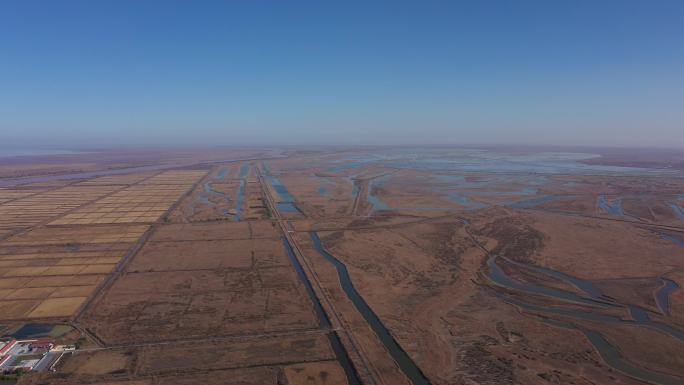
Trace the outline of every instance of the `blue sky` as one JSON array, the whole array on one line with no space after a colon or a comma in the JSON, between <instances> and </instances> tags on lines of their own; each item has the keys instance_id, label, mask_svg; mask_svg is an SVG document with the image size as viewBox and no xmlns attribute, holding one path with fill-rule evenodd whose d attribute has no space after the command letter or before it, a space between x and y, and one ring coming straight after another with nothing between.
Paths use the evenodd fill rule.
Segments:
<instances>
[{"instance_id":1,"label":"blue sky","mask_svg":"<svg viewBox=\"0 0 684 385\"><path fill-rule=\"evenodd\" d=\"M7 142L118 144L434 144L505 143L666 146L684 146L684 1L593 0L559 1L237 1L53 1L0 1L0 140Z\"/></svg>"}]
</instances>

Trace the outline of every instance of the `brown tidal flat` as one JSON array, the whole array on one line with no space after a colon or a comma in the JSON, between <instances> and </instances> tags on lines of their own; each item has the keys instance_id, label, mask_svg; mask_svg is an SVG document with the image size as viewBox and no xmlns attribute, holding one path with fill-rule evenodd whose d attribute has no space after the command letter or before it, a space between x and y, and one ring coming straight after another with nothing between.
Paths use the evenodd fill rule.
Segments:
<instances>
[{"instance_id":1,"label":"brown tidal flat","mask_svg":"<svg viewBox=\"0 0 684 385\"><path fill-rule=\"evenodd\" d=\"M0 322L12 331L27 323L56 323L73 325L80 349L64 355L52 372L30 372L18 384L217 384L350 385L631 384L667 385L684 383L684 202L684 178L680 174L628 169L607 173L591 168L596 161L539 167L528 153L522 166L498 170L494 160L511 155L495 153L484 162L448 149L313 149L251 150L159 153L135 159L166 168L68 179L67 175L78 163L76 158L63 159L63 168L23 165L9 175L29 174L51 178L0 189ZM82 170L104 170L90 158L82 161Z\"/></svg>"}]
</instances>

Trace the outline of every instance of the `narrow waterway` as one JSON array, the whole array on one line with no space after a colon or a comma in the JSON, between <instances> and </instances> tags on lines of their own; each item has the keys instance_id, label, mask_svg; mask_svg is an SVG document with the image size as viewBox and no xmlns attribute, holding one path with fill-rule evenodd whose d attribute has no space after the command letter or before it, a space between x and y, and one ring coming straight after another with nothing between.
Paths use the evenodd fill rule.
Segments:
<instances>
[{"instance_id":1,"label":"narrow waterway","mask_svg":"<svg viewBox=\"0 0 684 385\"><path fill-rule=\"evenodd\" d=\"M684 212L680 206L678 204L674 203L668 203L669 206L673 211L677 219L684 220Z\"/></svg>"},{"instance_id":2,"label":"narrow waterway","mask_svg":"<svg viewBox=\"0 0 684 385\"><path fill-rule=\"evenodd\" d=\"M660 237L671 242L678 246L683 247L684 247L684 240L677 238L674 237L663 233L659 233Z\"/></svg>"},{"instance_id":3,"label":"narrow waterway","mask_svg":"<svg viewBox=\"0 0 684 385\"><path fill-rule=\"evenodd\" d=\"M240 221L241 219L241 215L243 211L243 207L245 192L245 181L246 180L242 179L239 184L238 194L237 194L235 211L236 213L234 217L234 221Z\"/></svg>"},{"instance_id":4,"label":"narrow waterway","mask_svg":"<svg viewBox=\"0 0 684 385\"><path fill-rule=\"evenodd\" d=\"M279 198L276 203L277 209L282 212L289 213L298 213L300 212L295 203L295 198L287 189L280 180L275 177L271 176L267 176L267 178L276 192Z\"/></svg>"},{"instance_id":5,"label":"narrow waterway","mask_svg":"<svg viewBox=\"0 0 684 385\"><path fill-rule=\"evenodd\" d=\"M335 267L342 287L345 293L355 306L375 333L403 372L414 385L427 385L431 383L425 376L420 369L413 361L394 338L378 317L357 291L353 285L351 278L345 265L325 250L316 232L311 232L310 237L317 252Z\"/></svg>"},{"instance_id":6,"label":"narrow waterway","mask_svg":"<svg viewBox=\"0 0 684 385\"><path fill-rule=\"evenodd\" d=\"M504 205L508 207L521 209L534 207L553 201L562 199L566 199L568 198L554 195L548 195L546 196L541 196L541 197L526 199L506 204Z\"/></svg>"},{"instance_id":7,"label":"narrow waterway","mask_svg":"<svg viewBox=\"0 0 684 385\"><path fill-rule=\"evenodd\" d=\"M299 279L303 283L308 296L312 303L319 322L319 327L330 330L332 326L330 320L314 291L312 286L305 273L301 265L295 255L287 239L283 238L282 241L290 260L297 273ZM347 379L349 385L361 385L361 382L344 346L342 344L336 331L332 330L328 334L329 341L337 359L345 372Z\"/></svg>"},{"instance_id":8,"label":"narrow waterway","mask_svg":"<svg viewBox=\"0 0 684 385\"><path fill-rule=\"evenodd\" d=\"M377 182L371 180L368 185L366 198L368 203L372 206L370 211L375 211L392 210L389 206L377 196L373 192L373 187L374 183L377 185L381 185L382 182Z\"/></svg>"},{"instance_id":9,"label":"narrow waterway","mask_svg":"<svg viewBox=\"0 0 684 385\"><path fill-rule=\"evenodd\" d=\"M586 329L580 329L586 337L596 349L604 361L610 366L632 377L642 380L662 385L684 385L684 381L680 379L663 374L637 367L622 358L619 350L612 345L599 333Z\"/></svg>"},{"instance_id":10,"label":"narrow waterway","mask_svg":"<svg viewBox=\"0 0 684 385\"><path fill-rule=\"evenodd\" d=\"M662 313L667 316L670 316L669 301L669 296L680 288L677 283L669 279L665 278L661 278L663 285L655 292L654 297L657 304Z\"/></svg>"},{"instance_id":11,"label":"narrow waterway","mask_svg":"<svg viewBox=\"0 0 684 385\"><path fill-rule=\"evenodd\" d=\"M237 195L236 200L235 212L234 221L241 221L241 215L243 211L243 207L245 194L246 178L248 174L249 170L249 163L243 163L239 169L239 177L240 181Z\"/></svg>"},{"instance_id":12,"label":"narrow waterway","mask_svg":"<svg viewBox=\"0 0 684 385\"><path fill-rule=\"evenodd\" d=\"M244 163L240 166L239 171L239 177L240 179L244 179L247 177L249 170L249 165L248 163Z\"/></svg>"}]
</instances>

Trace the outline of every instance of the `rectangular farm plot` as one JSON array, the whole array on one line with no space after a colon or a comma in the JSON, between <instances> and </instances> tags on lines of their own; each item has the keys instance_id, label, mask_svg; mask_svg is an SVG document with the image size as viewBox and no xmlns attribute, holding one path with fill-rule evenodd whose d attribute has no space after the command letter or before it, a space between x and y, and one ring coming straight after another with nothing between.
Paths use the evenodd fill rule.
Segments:
<instances>
[{"instance_id":1,"label":"rectangular farm plot","mask_svg":"<svg viewBox=\"0 0 684 385\"><path fill-rule=\"evenodd\" d=\"M134 184L140 182L145 179L153 176L156 172L145 172L141 173L137 173L120 175L115 175L103 176L91 179L77 184L79 186L87 186L110 185L129 185Z\"/></svg>"},{"instance_id":2,"label":"rectangular farm plot","mask_svg":"<svg viewBox=\"0 0 684 385\"><path fill-rule=\"evenodd\" d=\"M0 320L24 319L71 316L83 302L105 278L104 274L97 275L76 275L42 276L0 277Z\"/></svg>"},{"instance_id":3,"label":"rectangular farm plot","mask_svg":"<svg viewBox=\"0 0 684 385\"><path fill-rule=\"evenodd\" d=\"M48 318L71 316L96 289L114 269L121 259L149 227L139 225L83 227L40 227L0 242L0 310L0 320ZM95 246L109 247L114 245L118 250L80 250ZM36 250L52 250L41 252Z\"/></svg>"},{"instance_id":4,"label":"rectangular farm plot","mask_svg":"<svg viewBox=\"0 0 684 385\"><path fill-rule=\"evenodd\" d=\"M200 175L196 172L168 175L164 173L146 180L139 184L128 187L55 220L49 224L53 225L80 224L144 223L157 221L181 196L187 192L198 179L207 172L202 171ZM175 184L169 184L174 180ZM160 184L155 184L155 180Z\"/></svg>"},{"instance_id":5,"label":"rectangular farm plot","mask_svg":"<svg viewBox=\"0 0 684 385\"><path fill-rule=\"evenodd\" d=\"M55 276L33 277L24 285L27 287L54 287L77 286L90 286L100 284L104 279L106 275L72 275L70 276Z\"/></svg>"},{"instance_id":6,"label":"rectangular farm plot","mask_svg":"<svg viewBox=\"0 0 684 385\"><path fill-rule=\"evenodd\" d=\"M86 300L88 296L79 296L77 297L70 297L48 298L41 299L39 298L30 299L18 298L3 298L0 302L0 308L3 310L0 316L0 319L7 320L44 318L61 317L68 317L75 313L78 309Z\"/></svg>"},{"instance_id":7,"label":"rectangular farm plot","mask_svg":"<svg viewBox=\"0 0 684 385\"><path fill-rule=\"evenodd\" d=\"M207 174L207 170L174 170L170 171L166 171L156 175L142 182L141 184L148 185L176 185L181 184L190 186L198 181Z\"/></svg>"},{"instance_id":8,"label":"rectangular farm plot","mask_svg":"<svg viewBox=\"0 0 684 385\"><path fill-rule=\"evenodd\" d=\"M58 216L85 204L100 198L121 188L121 186L69 186L37 193L16 199L7 201L4 203L0 202L0 229L5 229L29 227Z\"/></svg>"},{"instance_id":9,"label":"rectangular farm plot","mask_svg":"<svg viewBox=\"0 0 684 385\"><path fill-rule=\"evenodd\" d=\"M2 312L0 318L4 320L13 320L27 318L28 314L36 307L40 304L41 300L12 300L8 301L4 300L0 300L0 308L2 308Z\"/></svg>"},{"instance_id":10,"label":"rectangular farm plot","mask_svg":"<svg viewBox=\"0 0 684 385\"><path fill-rule=\"evenodd\" d=\"M22 288L13 290L3 298L8 300L21 299L37 299L46 298L54 292L56 288L52 287L43 287L41 288Z\"/></svg>"},{"instance_id":11,"label":"rectangular farm plot","mask_svg":"<svg viewBox=\"0 0 684 385\"><path fill-rule=\"evenodd\" d=\"M28 259L23 255L14 255L0 256L0 268L7 269L19 267L44 266L61 266L84 265L101 265L99 264L112 265L118 263L121 257L95 257L73 258L52 258L44 257L40 254L37 254L37 258ZM0 276L3 274L0 271Z\"/></svg>"},{"instance_id":12,"label":"rectangular farm plot","mask_svg":"<svg viewBox=\"0 0 684 385\"><path fill-rule=\"evenodd\" d=\"M24 287L16 289L0 289L0 300L34 299L35 300L50 298L75 297L87 296L97 287L94 285L86 285L82 286L66 286L56 287L52 286L42 287Z\"/></svg>"},{"instance_id":13,"label":"rectangular farm plot","mask_svg":"<svg viewBox=\"0 0 684 385\"><path fill-rule=\"evenodd\" d=\"M65 297L81 297L90 295L94 291L96 287L95 285L86 285L82 286L75 286L59 287L49 295L54 298Z\"/></svg>"},{"instance_id":14,"label":"rectangular farm plot","mask_svg":"<svg viewBox=\"0 0 684 385\"><path fill-rule=\"evenodd\" d=\"M89 227L43 227L34 229L24 234L15 236L0 242L0 246L43 245L56 244L60 245L67 244L87 244L110 243L131 243L137 241L142 234L148 229L148 225L132 225L128 226L111 226Z\"/></svg>"},{"instance_id":15,"label":"rectangular farm plot","mask_svg":"<svg viewBox=\"0 0 684 385\"><path fill-rule=\"evenodd\" d=\"M108 251L87 251L65 252L9 252L5 254L0 254L0 266L32 266L37 264L42 265L67 264L100 263L116 263L120 256L121 252L116 250ZM37 263L34 261L42 261Z\"/></svg>"},{"instance_id":16,"label":"rectangular farm plot","mask_svg":"<svg viewBox=\"0 0 684 385\"><path fill-rule=\"evenodd\" d=\"M25 197L34 194L38 191L22 190L0 189L0 204L16 199Z\"/></svg>"},{"instance_id":17,"label":"rectangular farm plot","mask_svg":"<svg viewBox=\"0 0 684 385\"><path fill-rule=\"evenodd\" d=\"M83 274L107 274L113 270L116 264L101 264L89 265L51 266L24 267L4 269L0 273L0 277L44 276L80 275Z\"/></svg>"},{"instance_id":18,"label":"rectangular farm plot","mask_svg":"<svg viewBox=\"0 0 684 385\"><path fill-rule=\"evenodd\" d=\"M63 317L72 315L104 279L106 275L70 275L43 277L20 277L0 278L0 315L0 320L26 319L37 318Z\"/></svg>"},{"instance_id":19,"label":"rectangular farm plot","mask_svg":"<svg viewBox=\"0 0 684 385\"><path fill-rule=\"evenodd\" d=\"M87 298L88 297L69 297L65 298L52 298L44 300L34 309L29 313L28 318L34 318L61 317L68 316L76 312Z\"/></svg>"}]
</instances>

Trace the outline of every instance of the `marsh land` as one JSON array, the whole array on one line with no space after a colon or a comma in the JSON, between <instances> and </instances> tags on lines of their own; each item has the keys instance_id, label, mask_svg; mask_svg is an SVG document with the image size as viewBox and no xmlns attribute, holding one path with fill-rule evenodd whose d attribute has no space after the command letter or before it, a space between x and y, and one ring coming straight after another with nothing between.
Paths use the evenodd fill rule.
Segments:
<instances>
[{"instance_id":1,"label":"marsh land","mask_svg":"<svg viewBox=\"0 0 684 385\"><path fill-rule=\"evenodd\" d=\"M12 156L0 159L0 332L8 337L27 325L63 325L67 331L50 339L79 346L46 369L19 375L19 384L169 385L174 384L350 384L396 385L499 384L684 384L684 201L684 175L680 152L510 148L389 148L295 147L188 150L110 150Z\"/></svg>"}]
</instances>

